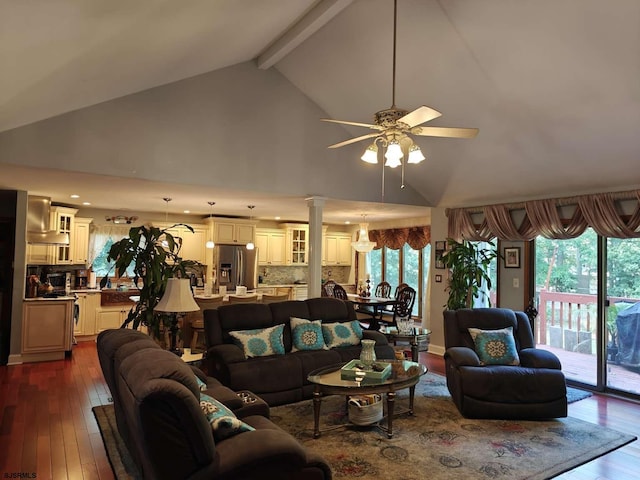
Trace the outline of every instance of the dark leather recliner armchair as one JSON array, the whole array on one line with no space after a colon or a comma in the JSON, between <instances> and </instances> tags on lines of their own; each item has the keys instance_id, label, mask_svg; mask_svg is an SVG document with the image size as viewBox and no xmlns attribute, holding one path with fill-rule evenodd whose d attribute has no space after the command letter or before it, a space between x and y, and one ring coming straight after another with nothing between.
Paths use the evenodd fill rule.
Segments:
<instances>
[{"instance_id":1,"label":"dark leather recliner armchair","mask_svg":"<svg viewBox=\"0 0 640 480\"><path fill-rule=\"evenodd\" d=\"M499 308L479 308L472 309L448 310L444 312L445 358L447 385L455 404L462 415L469 418L517 419L537 419L567 417L566 383L559 359L552 353L535 347L531 326L525 313ZM495 330L510 326L513 330L520 365L482 365L475 349L475 345L468 329Z\"/></svg>"}]
</instances>

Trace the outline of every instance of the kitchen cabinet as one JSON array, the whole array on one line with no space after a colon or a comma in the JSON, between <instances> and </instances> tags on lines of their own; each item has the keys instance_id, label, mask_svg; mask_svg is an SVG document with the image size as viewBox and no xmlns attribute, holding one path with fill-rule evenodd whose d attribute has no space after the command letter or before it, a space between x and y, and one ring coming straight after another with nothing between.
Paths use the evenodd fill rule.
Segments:
<instances>
[{"instance_id":1,"label":"kitchen cabinet","mask_svg":"<svg viewBox=\"0 0 640 480\"><path fill-rule=\"evenodd\" d=\"M262 294L271 295L275 295L276 289L273 287L259 287L256 289L256 293L262 295Z\"/></svg>"},{"instance_id":2,"label":"kitchen cabinet","mask_svg":"<svg viewBox=\"0 0 640 480\"><path fill-rule=\"evenodd\" d=\"M292 288L292 292L293 300L306 300L308 297L308 287L307 285L303 285L301 286L295 286Z\"/></svg>"},{"instance_id":3,"label":"kitchen cabinet","mask_svg":"<svg viewBox=\"0 0 640 480\"><path fill-rule=\"evenodd\" d=\"M283 224L286 234L286 265L307 265L308 261L308 226L299 224Z\"/></svg>"},{"instance_id":4,"label":"kitchen cabinet","mask_svg":"<svg viewBox=\"0 0 640 480\"><path fill-rule=\"evenodd\" d=\"M325 236L324 240L323 257L323 265L332 266L347 266L352 264L352 255L351 236L346 233L336 233L328 232Z\"/></svg>"},{"instance_id":5,"label":"kitchen cabinet","mask_svg":"<svg viewBox=\"0 0 640 480\"><path fill-rule=\"evenodd\" d=\"M121 305L119 306L101 306L96 312L96 334L97 334L104 330L120 328L126 319L132 307L130 306Z\"/></svg>"},{"instance_id":6,"label":"kitchen cabinet","mask_svg":"<svg viewBox=\"0 0 640 480\"><path fill-rule=\"evenodd\" d=\"M44 360L56 358L64 358L64 352L71 349L74 300L70 299L38 299L31 301L24 301L23 306L22 336L21 341L22 354L55 354L54 357L43 356L35 359Z\"/></svg>"},{"instance_id":7,"label":"kitchen cabinet","mask_svg":"<svg viewBox=\"0 0 640 480\"><path fill-rule=\"evenodd\" d=\"M283 230L273 229L256 229L255 236L256 237L255 244L258 250L258 261L259 265L268 265L272 266L277 265L285 265L286 252L285 245L285 233Z\"/></svg>"},{"instance_id":8,"label":"kitchen cabinet","mask_svg":"<svg viewBox=\"0 0 640 480\"><path fill-rule=\"evenodd\" d=\"M55 245L29 244L27 247L27 264L34 265L69 265L74 263L72 252L72 248L74 240L75 213L79 210L71 208L58 206L52 206L50 210L50 227L60 233L68 233L70 241L69 245Z\"/></svg>"},{"instance_id":9,"label":"kitchen cabinet","mask_svg":"<svg viewBox=\"0 0 640 480\"><path fill-rule=\"evenodd\" d=\"M27 244L27 264L32 265L48 265L54 263L54 246L50 245L38 244Z\"/></svg>"},{"instance_id":10,"label":"kitchen cabinet","mask_svg":"<svg viewBox=\"0 0 640 480\"><path fill-rule=\"evenodd\" d=\"M255 242L255 223L243 223L236 221L223 221L215 220L213 224L213 229L214 233L213 237L216 244L246 244L251 242Z\"/></svg>"},{"instance_id":11,"label":"kitchen cabinet","mask_svg":"<svg viewBox=\"0 0 640 480\"><path fill-rule=\"evenodd\" d=\"M93 219L91 218L86 218L76 217L74 220L74 225L73 234L71 237L72 264L80 264L87 265L89 256L89 245L90 225Z\"/></svg>"},{"instance_id":12,"label":"kitchen cabinet","mask_svg":"<svg viewBox=\"0 0 640 480\"><path fill-rule=\"evenodd\" d=\"M193 233L186 227L181 225L170 229L171 224L166 226L168 232L175 238L181 238L182 244L179 255L182 259L196 261L202 264L207 264L207 254L206 244L208 237L208 227L205 225L192 225L188 225L193 229Z\"/></svg>"},{"instance_id":13,"label":"kitchen cabinet","mask_svg":"<svg viewBox=\"0 0 640 480\"><path fill-rule=\"evenodd\" d=\"M54 206L51 209L51 224L56 229L58 233L65 233L69 235L70 241L69 245L58 245L54 246L54 264L59 265L66 265L73 264L72 250L75 215L78 210L73 208Z\"/></svg>"},{"instance_id":14,"label":"kitchen cabinet","mask_svg":"<svg viewBox=\"0 0 640 480\"><path fill-rule=\"evenodd\" d=\"M74 336L88 336L96 334L96 313L100 305L100 293L98 292L77 293L78 298L77 302L79 310L78 321L74 326Z\"/></svg>"}]
</instances>

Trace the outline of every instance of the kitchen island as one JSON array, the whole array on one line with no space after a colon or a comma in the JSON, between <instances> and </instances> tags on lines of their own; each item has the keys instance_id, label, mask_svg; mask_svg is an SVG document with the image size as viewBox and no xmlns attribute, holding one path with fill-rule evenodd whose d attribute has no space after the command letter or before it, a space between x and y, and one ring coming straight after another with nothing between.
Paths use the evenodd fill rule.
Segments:
<instances>
[{"instance_id":1,"label":"kitchen island","mask_svg":"<svg viewBox=\"0 0 640 480\"><path fill-rule=\"evenodd\" d=\"M73 339L73 325L75 296L62 296L55 298L49 298L41 297L24 299L23 305L21 351L23 362L33 362L65 359L66 352L71 352Z\"/></svg>"}]
</instances>

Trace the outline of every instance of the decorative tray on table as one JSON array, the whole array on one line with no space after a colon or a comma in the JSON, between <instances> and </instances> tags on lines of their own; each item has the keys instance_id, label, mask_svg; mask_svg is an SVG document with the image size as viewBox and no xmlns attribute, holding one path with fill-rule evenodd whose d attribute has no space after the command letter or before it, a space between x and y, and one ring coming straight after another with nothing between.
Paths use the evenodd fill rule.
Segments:
<instances>
[{"instance_id":1,"label":"decorative tray on table","mask_svg":"<svg viewBox=\"0 0 640 480\"><path fill-rule=\"evenodd\" d=\"M391 363L379 361L374 362L369 368L365 368L364 363L358 359L355 359L350 361L341 368L341 379L346 380L356 380L357 377L381 381L385 380L391 373Z\"/></svg>"}]
</instances>

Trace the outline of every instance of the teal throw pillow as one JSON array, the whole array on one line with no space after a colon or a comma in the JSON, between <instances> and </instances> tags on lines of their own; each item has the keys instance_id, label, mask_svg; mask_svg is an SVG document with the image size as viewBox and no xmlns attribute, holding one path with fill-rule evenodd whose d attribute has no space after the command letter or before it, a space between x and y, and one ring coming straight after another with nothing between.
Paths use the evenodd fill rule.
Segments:
<instances>
[{"instance_id":1,"label":"teal throw pillow","mask_svg":"<svg viewBox=\"0 0 640 480\"><path fill-rule=\"evenodd\" d=\"M322 330L325 343L328 348L341 347L348 346L359 345L363 335L362 329L358 321L354 320L355 321L348 322L326 323L322 324Z\"/></svg>"},{"instance_id":2,"label":"teal throw pillow","mask_svg":"<svg viewBox=\"0 0 640 480\"><path fill-rule=\"evenodd\" d=\"M306 350L313 350L328 349L325 343L322 328L322 324L321 320L312 321L295 317L290 317L290 323L292 335L292 352Z\"/></svg>"},{"instance_id":3,"label":"teal throw pillow","mask_svg":"<svg viewBox=\"0 0 640 480\"><path fill-rule=\"evenodd\" d=\"M468 330L474 341L475 349L482 365L519 365L520 363L513 333L512 327L505 328L496 330L483 330L475 328L469 328Z\"/></svg>"},{"instance_id":4,"label":"teal throw pillow","mask_svg":"<svg viewBox=\"0 0 640 480\"><path fill-rule=\"evenodd\" d=\"M237 418L234 413L221 403L213 398L205 394L200 394L200 405L203 412L211 426L213 435L215 441L220 441L241 433L255 430L254 428Z\"/></svg>"},{"instance_id":5,"label":"teal throw pillow","mask_svg":"<svg viewBox=\"0 0 640 480\"><path fill-rule=\"evenodd\" d=\"M247 358L274 355L281 355L285 354L283 338L284 324L280 324L273 327L238 331L230 331L229 335L233 338L235 343L243 349L244 353Z\"/></svg>"}]
</instances>

